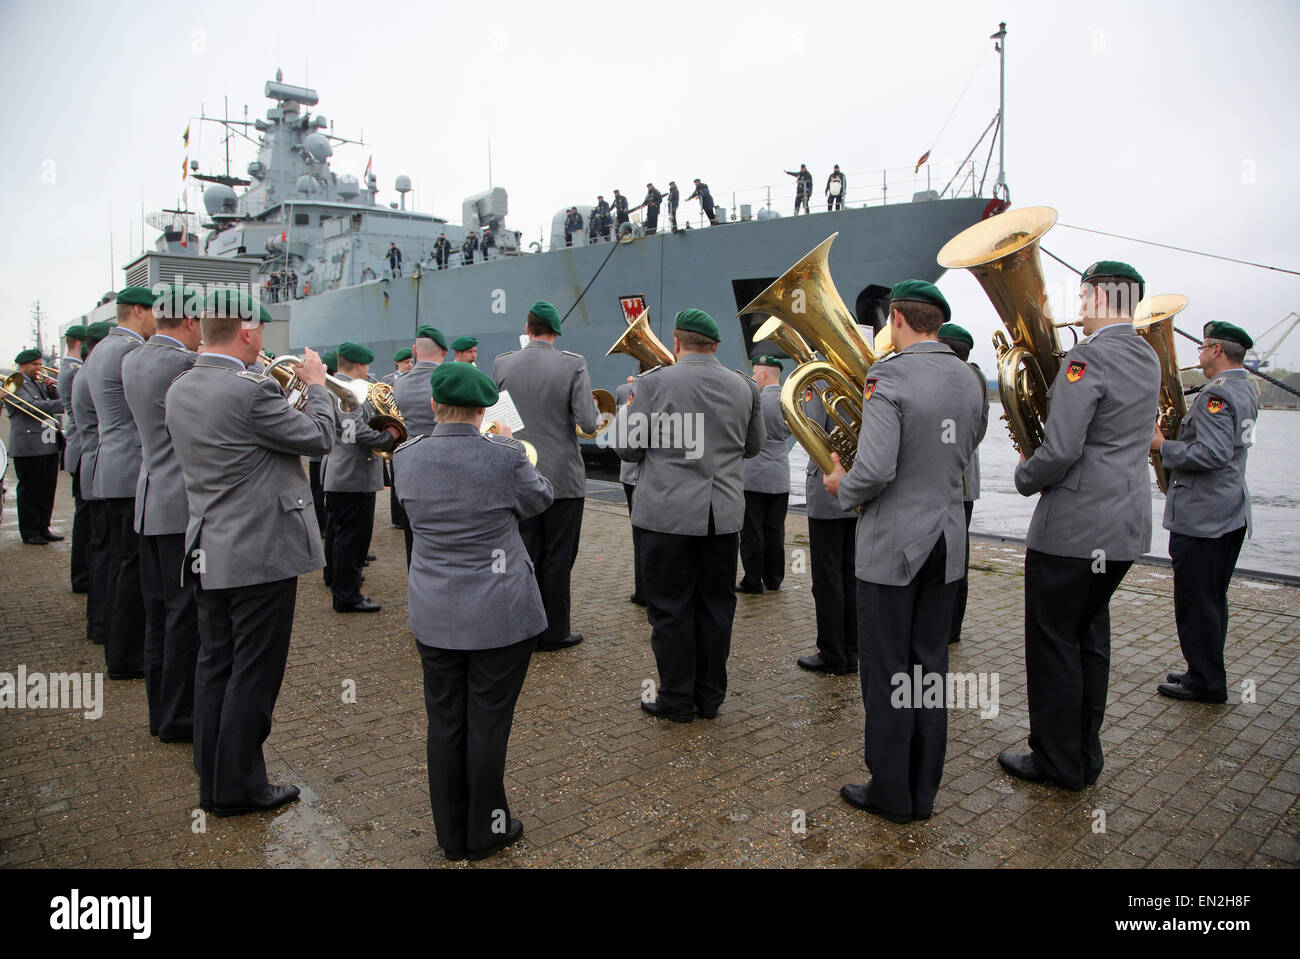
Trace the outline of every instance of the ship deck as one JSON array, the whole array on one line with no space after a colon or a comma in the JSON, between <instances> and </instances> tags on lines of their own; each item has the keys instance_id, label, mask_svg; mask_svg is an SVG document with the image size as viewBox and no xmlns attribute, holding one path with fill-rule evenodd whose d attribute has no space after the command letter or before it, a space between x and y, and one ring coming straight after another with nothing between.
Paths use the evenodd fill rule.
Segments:
<instances>
[{"instance_id":1,"label":"ship deck","mask_svg":"<svg viewBox=\"0 0 1300 959\"><path fill-rule=\"evenodd\" d=\"M866 779L862 756L863 711L857 678L808 675L793 660L812 650L813 608L807 572L791 572L779 593L738 597L728 696L716 721L677 725L653 720L637 708L642 681L656 675L643 611L627 602L632 580L629 527L624 506L598 497L616 487L593 483L574 580L573 623L587 641L570 651L535 656L516 713L506 778L514 814L526 823L522 841L482 865L492 867L945 867L1054 866L1279 867L1300 864L1300 645L1300 588L1235 579L1228 660L1232 702L1222 707L1172 702L1154 694L1166 670L1179 666L1168 569L1136 565L1112 603L1113 645L1109 707L1103 732L1107 764L1098 786L1073 794L1009 779L994 762L999 750L1024 745L1027 725L1022 639L1022 550L1003 544L975 542L965 636L951 656L952 671L995 672L1000 676L999 711L989 719L970 709L950 711L947 763L933 819L899 827L846 807L836 793L842 783ZM147 734L142 682L106 682L104 715L92 721L71 710L6 710L0 720L0 867L443 867L428 805L421 670L408 628L402 535L388 523L387 496L380 496L367 590L385 609L372 617L336 616L318 574L302 577L287 674L266 751L272 780L300 785L303 801L275 813L207 821L206 833L191 829L198 788L188 746L159 744ZM0 542L9 572L1 670L101 671L102 651L84 640L83 597L68 593L68 542L40 549L19 545L13 511L6 509ZM54 526L71 529L69 478L61 473ZM787 550L807 549L806 520L791 513L786 526ZM356 680L357 703L341 703L341 683ZM1241 703L1242 681L1255 682L1256 703ZM806 813L806 831L791 829L798 809Z\"/></svg>"}]
</instances>

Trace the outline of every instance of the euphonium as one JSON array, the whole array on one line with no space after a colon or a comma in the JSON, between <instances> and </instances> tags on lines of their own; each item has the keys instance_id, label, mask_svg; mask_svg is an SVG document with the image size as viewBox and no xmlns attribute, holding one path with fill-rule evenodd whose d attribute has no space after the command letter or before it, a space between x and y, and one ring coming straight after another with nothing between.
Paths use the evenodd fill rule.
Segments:
<instances>
[{"instance_id":1,"label":"euphonium","mask_svg":"<svg viewBox=\"0 0 1300 959\"><path fill-rule=\"evenodd\" d=\"M1139 302L1134 310L1133 323L1135 329L1155 351L1160 361L1161 379L1157 425L1166 439L1176 439L1187 410L1178 363L1174 336L1173 317L1188 305L1187 297L1177 294L1169 294L1148 297ZM1153 451L1150 455L1158 486L1162 492L1168 492L1169 478L1158 452Z\"/></svg>"},{"instance_id":2,"label":"euphonium","mask_svg":"<svg viewBox=\"0 0 1300 959\"><path fill-rule=\"evenodd\" d=\"M585 439L594 439L608 426L613 422L617 412L617 404L614 396L609 391L601 389L594 389L591 394L599 413L597 427L590 433L584 431L575 423L575 434Z\"/></svg>"},{"instance_id":3,"label":"euphonium","mask_svg":"<svg viewBox=\"0 0 1300 959\"><path fill-rule=\"evenodd\" d=\"M1026 459L1042 444L1048 410L1047 389L1056 377L1063 354L1052 318L1039 256L1039 239L1056 223L1057 212L1049 207L1029 207L1000 214L973 225L947 242L938 255L938 263L945 268L969 268L984 289L1013 339L1009 345L1000 330L993 337L998 362L999 388L1004 414L1015 447Z\"/></svg>"},{"instance_id":4,"label":"euphonium","mask_svg":"<svg viewBox=\"0 0 1300 959\"><path fill-rule=\"evenodd\" d=\"M876 356L834 286L828 270L828 251L838 233L833 234L802 258L737 314L765 313L785 323L800 338L808 356L815 349L827 359L801 363L786 380L781 392L781 407L788 427L816 464L827 474L835 469L830 455L837 452L844 469L851 468L856 452L866 375ZM833 424L829 434L804 414L801 401L807 387L816 389ZM798 351L798 341L790 341Z\"/></svg>"},{"instance_id":5,"label":"euphonium","mask_svg":"<svg viewBox=\"0 0 1300 959\"><path fill-rule=\"evenodd\" d=\"M607 357L617 353L629 355L636 359L643 368L650 369L675 364L675 357L671 350L662 343L650 327L648 319L648 312L642 312L628 327L605 354Z\"/></svg>"},{"instance_id":6,"label":"euphonium","mask_svg":"<svg viewBox=\"0 0 1300 959\"><path fill-rule=\"evenodd\" d=\"M267 361L264 372L276 380L281 387L291 405L300 410L304 408L306 400L306 387L298 377L295 368L303 362L302 358L285 355L272 360L264 356ZM353 412L363 405L369 396L368 384L363 380L343 380L326 372L324 385L333 395L340 411L346 413Z\"/></svg>"}]
</instances>

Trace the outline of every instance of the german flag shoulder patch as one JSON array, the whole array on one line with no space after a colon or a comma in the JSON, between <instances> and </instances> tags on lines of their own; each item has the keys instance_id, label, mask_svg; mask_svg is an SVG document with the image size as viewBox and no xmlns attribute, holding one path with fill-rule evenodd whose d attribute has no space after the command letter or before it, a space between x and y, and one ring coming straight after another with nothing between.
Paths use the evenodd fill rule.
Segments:
<instances>
[{"instance_id":1,"label":"german flag shoulder patch","mask_svg":"<svg viewBox=\"0 0 1300 959\"><path fill-rule=\"evenodd\" d=\"M1087 366L1087 362L1077 361L1070 361L1067 367L1066 376L1068 381L1072 383L1076 383L1084 377Z\"/></svg>"},{"instance_id":2,"label":"german flag shoulder patch","mask_svg":"<svg viewBox=\"0 0 1300 959\"><path fill-rule=\"evenodd\" d=\"M870 378L865 381L864 394L864 402L870 399L878 382L878 378Z\"/></svg>"},{"instance_id":3,"label":"german flag shoulder patch","mask_svg":"<svg viewBox=\"0 0 1300 959\"><path fill-rule=\"evenodd\" d=\"M1224 407L1224 402L1220 397L1214 396L1210 396L1207 400L1206 410L1211 414L1218 414Z\"/></svg>"}]
</instances>

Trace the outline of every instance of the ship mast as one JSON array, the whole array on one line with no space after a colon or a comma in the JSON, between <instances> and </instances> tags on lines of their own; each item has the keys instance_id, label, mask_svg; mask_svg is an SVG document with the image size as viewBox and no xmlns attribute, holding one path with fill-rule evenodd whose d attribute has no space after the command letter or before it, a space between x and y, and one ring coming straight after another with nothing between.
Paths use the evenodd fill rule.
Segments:
<instances>
[{"instance_id":1,"label":"ship mast","mask_svg":"<svg viewBox=\"0 0 1300 959\"><path fill-rule=\"evenodd\" d=\"M996 40L995 49L999 55L1000 71L999 130L998 129L999 149L999 175L994 190L995 197L1000 189L1004 198L1008 195L1005 172L1005 48L1007 32L1006 27L1006 22L1000 22L999 31L989 38Z\"/></svg>"}]
</instances>

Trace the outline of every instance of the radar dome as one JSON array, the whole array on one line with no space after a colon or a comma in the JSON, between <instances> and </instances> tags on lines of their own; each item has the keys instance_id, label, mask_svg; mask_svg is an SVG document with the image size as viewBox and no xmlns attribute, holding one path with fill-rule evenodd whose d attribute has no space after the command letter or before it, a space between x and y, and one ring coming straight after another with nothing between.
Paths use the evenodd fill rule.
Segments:
<instances>
[{"instance_id":1,"label":"radar dome","mask_svg":"<svg viewBox=\"0 0 1300 959\"><path fill-rule=\"evenodd\" d=\"M235 213L237 200L234 190L229 186L222 184L212 184L203 191L203 200L206 211L211 216Z\"/></svg>"},{"instance_id":2,"label":"radar dome","mask_svg":"<svg viewBox=\"0 0 1300 959\"><path fill-rule=\"evenodd\" d=\"M322 162L332 155L332 146L324 135L317 133L312 133L303 139L303 149L318 162Z\"/></svg>"},{"instance_id":3,"label":"radar dome","mask_svg":"<svg viewBox=\"0 0 1300 959\"><path fill-rule=\"evenodd\" d=\"M337 191L339 196L345 200L351 200L356 198L360 193L360 186L355 176L348 174L340 177L337 184Z\"/></svg>"},{"instance_id":4,"label":"radar dome","mask_svg":"<svg viewBox=\"0 0 1300 959\"><path fill-rule=\"evenodd\" d=\"M405 175L399 175L395 181L395 189L400 193L410 192L412 188L411 180L409 176Z\"/></svg>"},{"instance_id":5,"label":"radar dome","mask_svg":"<svg viewBox=\"0 0 1300 959\"><path fill-rule=\"evenodd\" d=\"M308 195L315 194L318 190L318 186L314 178L307 174L303 174L297 179L296 188L297 192Z\"/></svg>"}]
</instances>

